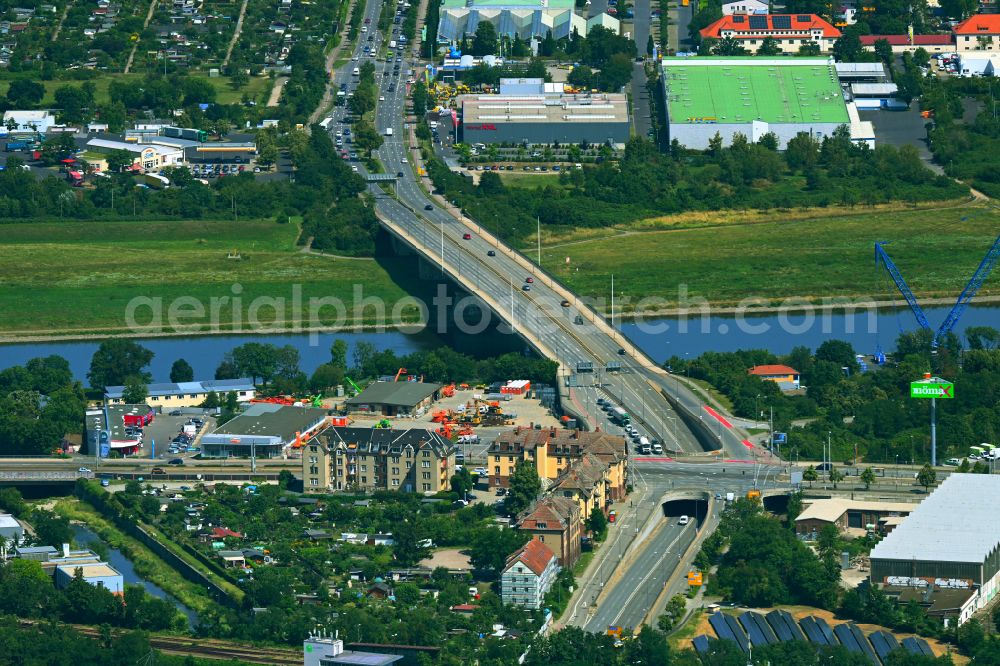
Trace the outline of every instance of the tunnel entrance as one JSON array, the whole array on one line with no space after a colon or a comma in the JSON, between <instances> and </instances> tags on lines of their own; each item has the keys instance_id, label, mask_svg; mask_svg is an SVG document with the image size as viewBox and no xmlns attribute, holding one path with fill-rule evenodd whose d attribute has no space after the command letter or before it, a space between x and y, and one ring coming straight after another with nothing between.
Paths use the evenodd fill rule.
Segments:
<instances>
[{"instance_id":1,"label":"tunnel entrance","mask_svg":"<svg viewBox=\"0 0 1000 666\"><path fill-rule=\"evenodd\" d=\"M678 523L682 516L688 516L690 521L696 521L699 526L703 523L707 516L708 504L707 500L701 499L678 499L665 502L661 505L664 516L668 522Z\"/></svg>"}]
</instances>

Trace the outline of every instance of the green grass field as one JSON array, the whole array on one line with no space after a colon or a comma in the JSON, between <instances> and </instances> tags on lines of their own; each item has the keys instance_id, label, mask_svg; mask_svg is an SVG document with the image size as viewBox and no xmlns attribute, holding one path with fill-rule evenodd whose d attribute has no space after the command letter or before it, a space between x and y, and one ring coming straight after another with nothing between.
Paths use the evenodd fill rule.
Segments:
<instances>
[{"instance_id":1,"label":"green grass field","mask_svg":"<svg viewBox=\"0 0 1000 666\"><path fill-rule=\"evenodd\" d=\"M1000 210L982 206L963 206L951 208L889 212L860 212L851 215L718 226L627 232L614 236L543 246L543 264L580 295L607 298L611 273L615 276L616 299L626 296L632 303L646 297L658 297L670 301L658 307L676 307L679 287L685 284L690 298L704 298L716 305L736 305L746 297L759 297L776 304L786 297L801 297L816 302L825 297L866 297L901 300L882 268L875 270L873 242L890 241L888 252L918 297L957 297L1000 231ZM979 290L981 295L1000 295L1000 276L995 275Z\"/></svg>"},{"instance_id":2,"label":"green grass field","mask_svg":"<svg viewBox=\"0 0 1000 666\"><path fill-rule=\"evenodd\" d=\"M505 172L500 174L501 179L504 184L509 187L534 188L551 186L556 187L562 187L559 177L559 173L531 173L516 171L514 172Z\"/></svg>"},{"instance_id":3,"label":"green grass field","mask_svg":"<svg viewBox=\"0 0 1000 666\"><path fill-rule=\"evenodd\" d=\"M212 298L233 297L235 284L242 300L242 319L245 323L252 301L259 297L285 297L286 303L285 320L292 319L292 285L301 285L304 318L308 316L309 298L336 297L350 303L356 285L363 285L363 295L382 298L390 305L406 295L381 265L373 260L325 257L301 253L295 245L299 227L294 224L280 225L270 221L232 221L152 222L68 222L4 224L0 236L0 335L17 336L48 333L99 333L126 330L126 307L136 297L162 298L164 319L170 303L181 296L194 298L205 307L205 315L189 320L193 323L208 323ZM227 301L218 308L221 330L233 329L233 306ZM260 309L257 319L267 322L275 320L272 307ZM135 319L144 324L150 319L149 309L139 309ZM228 253L239 252L243 260L227 259ZM329 321L335 315L327 308L323 318ZM348 312L350 323L357 322Z\"/></svg>"}]
</instances>

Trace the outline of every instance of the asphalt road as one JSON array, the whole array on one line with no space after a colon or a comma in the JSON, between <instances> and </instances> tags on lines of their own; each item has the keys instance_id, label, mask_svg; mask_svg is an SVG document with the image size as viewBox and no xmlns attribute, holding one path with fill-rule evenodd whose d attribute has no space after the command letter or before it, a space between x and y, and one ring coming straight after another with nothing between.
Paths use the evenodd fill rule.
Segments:
<instances>
[{"instance_id":1,"label":"asphalt road","mask_svg":"<svg viewBox=\"0 0 1000 666\"><path fill-rule=\"evenodd\" d=\"M377 104L375 125L385 140L377 155L388 173L403 172L394 185L394 196L385 193L380 186L370 185L380 216L414 240L429 262L443 264L443 270L457 274L459 281L477 295L473 300L481 306L480 294L494 303L511 333L525 331L565 368L576 368L578 362L590 361L599 370L611 362L621 363L627 371L616 376L611 373L581 373L576 376L579 385L596 390L617 392L634 420L644 415L646 432L667 443L677 431L676 444L686 452L700 451L693 437L677 427L671 408L657 389L675 393L684 407L699 417L714 418L704 409L700 398L665 375L645 367L653 364L649 359L635 359L620 353L619 334L610 335L589 320L591 315L574 301L562 308L562 297L545 274L535 268L527 269L503 246L484 237L476 224L474 232L424 193L412 168L414 155L406 148L409 133L402 125L407 91L406 70L416 69L415 46L410 45L398 76L393 74L395 63L377 63L376 78L383 100ZM728 457L748 459L752 456L736 428L718 428L718 435ZM351 61L333 75L335 83L353 83L352 69L360 63ZM380 5L374 0L368 1L365 14L376 24ZM535 277L529 291L522 289L528 276ZM355 47L355 55L361 55L364 40ZM585 324L574 324L576 314L582 315ZM376 45L385 37L376 33ZM392 136L385 136L385 129L392 128ZM492 249L495 257L486 255Z\"/></svg>"}]
</instances>

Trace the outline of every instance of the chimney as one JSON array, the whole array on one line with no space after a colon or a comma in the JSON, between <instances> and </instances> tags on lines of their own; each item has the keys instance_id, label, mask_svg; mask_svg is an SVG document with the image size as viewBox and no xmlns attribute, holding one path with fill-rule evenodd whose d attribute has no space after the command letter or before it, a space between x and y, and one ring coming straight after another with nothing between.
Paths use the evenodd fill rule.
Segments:
<instances>
[{"instance_id":1,"label":"chimney","mask_svg":"<svg viewBox=\"0 0 1000 666\"><path fill-rule=\"evenodd\" d=\"M63 543L62 546L63 557L67 559L70 555L70 545L67 543Z\"/></svg>"}]
</instances>

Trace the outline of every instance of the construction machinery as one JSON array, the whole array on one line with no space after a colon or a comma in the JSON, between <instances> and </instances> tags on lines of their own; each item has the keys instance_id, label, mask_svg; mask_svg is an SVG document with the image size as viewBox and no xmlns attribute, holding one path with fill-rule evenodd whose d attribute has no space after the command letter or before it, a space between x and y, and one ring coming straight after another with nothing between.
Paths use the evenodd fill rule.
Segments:
<instances>
[{"instance_id":1,"label":"construction machinery","mask_svg":"<svg viewBox=\"0 0 1000 666\"><path fill-rule=\"evenodd\" d=\"M356 393L356 395L361 393L362 389L349 377L345 376L345 380L349 383Z\"/></svg>"},{"instance_id":2,"label":"construction machinery","mask_svg":"<svg viewBox=\"0 0 1000 666\"><path fill-rule=\"evenodd\" d=\"M932 341L932 348L937 348L943 338L952 331L981 286L988 277L1000 257L1000 236L998 236L949 312L944 321L934 334ZM921 328L933 331L923 311L899 270L884 249L884 243L878 241L875 245L875 254L876 268L881 263L906 301ZM876 359L884 358L880 349L876 349Z\"/></svg>"},{"instance_id":3,"label":"construction machinery","mask_svg":"<svg viewBox=\"0 0 1000 666\"><path fill-rule=\"evenodd\" d=\"M455 385L453 382L452 384L444 386L442 390L442 395L449 398L455 396Z\"/></svg>"},{"instance_id":4,"label":"construction machinery","mask_svg":"<svg viewBox=\"0 0 1000 666\"><path fill-rule=\"evenodd\" d=\"M392 424L388 419L382 418L373 428L380 429L392 429Z\"/></svg>"},{"instance_id":5,"label":"construction machinery","mask_svg":"<svg viewBox=\"0 0 1000 666\"><path fill-rule=\"evenodd\" d=\"M394 378L393 382L398 382L401 375L407 372L406 368L400 367L397 372Z\"/></svg>"},{"instance_id":6,"label":"construction machinery","mask_svg":"<svg viewBox=\"0 0 1000 666\"><path fill-rule=\"evenodd\" d=\"M758 488L753 488L748 490L746 494L747 499L754 500L761 500L761 492Z\"/></svg>"}]
</instances>

